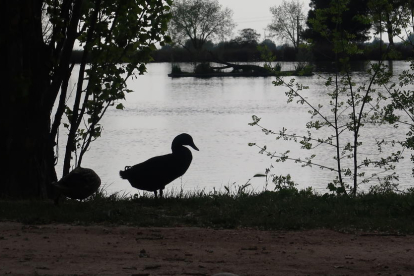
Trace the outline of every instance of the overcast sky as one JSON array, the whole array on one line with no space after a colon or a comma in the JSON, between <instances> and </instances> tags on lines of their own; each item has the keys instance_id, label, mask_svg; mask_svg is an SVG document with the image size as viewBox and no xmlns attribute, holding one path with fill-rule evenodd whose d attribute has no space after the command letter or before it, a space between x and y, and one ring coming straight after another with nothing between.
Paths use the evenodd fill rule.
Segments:
<instances>
[{"instance_id":1,"label":"overcast sky","mask_svg":"<svg viewBox=\"0 0 414 276\"><path fill-rule=\"evenodd\" d=\"M235 29L234 35L237 35L239 30L246 28L250 28L255 29L257 33L261 34L261 39L265 38L264 37L264 29L270 24L272 20L272 16L270 12L270 7L275 6L279 6L282 2L282 0L249 0L245 1L241 0L219 0L219 3L224 7L230 8L233 12L233 19L237 25ZM304 7L307 13L309 5L310 0L298 0L304 3Z\"/></svg>"}]
</instances>

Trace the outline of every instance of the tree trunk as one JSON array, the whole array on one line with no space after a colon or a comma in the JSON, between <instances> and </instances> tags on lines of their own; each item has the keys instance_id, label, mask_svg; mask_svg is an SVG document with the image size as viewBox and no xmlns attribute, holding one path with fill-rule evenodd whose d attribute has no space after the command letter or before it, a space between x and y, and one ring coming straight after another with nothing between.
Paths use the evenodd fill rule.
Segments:
<instances>
[{"instance_id":1,"label":"tree trunk","mask_svg":"<svg viewBox=\"0 0 414 276\"><path fill-rule=\"evenodd\" d=\"M394 48L393 31L393 24L390 18L390 15L388 11L386 14L386 25L388 37L390 47Z\"/></svg>"},{"instance_id":2,"label":"tree trunk","mask_svg":"<svg viewBox=\"0 0 414 276\"><path fill-rule=\"evenodd\" d=\"M41 9L43 0L15 0L13 1L5 1L3 7L0 11L0 24L2 28L0 43L0 50L2 57L0 79L3 90L1 96L0 107L1 111L0 124L3 133L0 137L0 146L4 165L0 167L2 178L0 182L0 195L9 197L28 198L44 198L51 195L51 183L57 179L54 167L54 142L50 135L50 119L52 106L49 88L50 81L49 72L50 52L43 42L41 20Z\"/></svg>"},{"instance_id":3,"label":"tree trunk","mask_svg":"<svg viewBox=\"0 0 414 276\"><path fill-rule=\"evenodd\" d=\"M299 15L297 15L297 19L296 26L297 27L296 34L297 38L296 36L296 41L295 50L297 54L299 52L300 38L300 19Z\"/></svg>"}]
</instances>

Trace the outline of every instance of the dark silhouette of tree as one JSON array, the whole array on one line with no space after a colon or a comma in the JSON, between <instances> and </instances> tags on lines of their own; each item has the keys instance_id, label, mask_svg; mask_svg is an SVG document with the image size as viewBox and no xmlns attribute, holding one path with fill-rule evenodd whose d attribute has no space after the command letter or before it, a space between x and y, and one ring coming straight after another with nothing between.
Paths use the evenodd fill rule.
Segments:
<instances>
[{"instance_id":1,"label":"dark silhouette of tree","mask_svg":"<svg viewBox=\"0 0 414 276\"><path fill-rule=\"evenodd\" d=\"M269 39L267 39L263 40L260 44L261 46L265 46L269 49L267 50L274 51L276 50L276 45L273 41Z\"/></svg>"},{"instance_id":2,"label":"dark silhouette of tree","mask_svg":"<svg viewBox=\"0 0 414 276\"><path fill-rule=\"evenodd\" d=\"M369 39L369 31L371 27L371 22L368 18L369 13L368 2L370 0L337 0L333 1L329 0L310 0L310 9L308 13L308 17L306 23L308 28L303 33L303 38L313 43L314 47L314 53L317 59L324 59L333 60L333 52L328 49L332 49L333 39L331 30L338 30L341 35L351 41L356 42L363 42ZM335 14L335 10L343 9L341 7L346 7L345 11L336 15L340 18L333 16L327 16L327 14ZM324 22L323 26L318 22Z\"/></svg>"},{"instance_id":3,"label":"dark silhouette of tree","mask_svg":"<svg viewBox=\"0 0 414 276\"><path fill-rule=\"evenodd\" d=\"M254 29L248 28L246 28L239 31L239 36L234 39L233 41L238 44L243 45L256 46L258 45L258 41L260 38L260 34L258 34Z\"/></svg>"},{"instance_id":4,"label":"dark silhouette of tree","mask_svg":"<svg viewBox=\"0 0 414 276\"><path fill-rule=\"evenodd\" d=\"M150 61L150 54L157 42L169 42L168 37L164 37L170 16L169 7L173 1L140 1L124 0L120 1L100 0L16 0L4 2L0 14L1 35L0 40L0 51L2 55L0 78L3 88L0 104L0 127L2 131L0 138L1 157L6 161L0 168L2 179L0 183L0 195L25 198L45 198L53 192L50 184L57 179L55 164L60 156L56 150L59 143L59 127L63 124L67 127L68 137L64 152L64 165L63 176L68 173L73 161L78 167L91 142L101 136L102 128L99 123L106 110L124 97L128 90L125 83L129 77L145 72L145 63ZM75 44L84 48L78 72L72 71L71 56ZM76 74L78 84L74 87L69 87L69 79ZM70 90L73 98L68 101ZM123 108L122 104L118 104L116 108Z\"/></svg>"},{"instance_id":5,"label":"dark silhouette of tree","mask_svg":"<svg viewBox=\"0 0 414 276\"><path fill-rule=\"evenodd\" d=\"M235 25L232 19L232 11L228 8L223 9L217 0L175 0L172 9L172 18L170 22L169 29L170 34L174 42L184 47L187 39L191 40L194 49L201 50L204 44L209 40L213 40L216 38L224 39L225 37L230 35Z\"/></svg>"},{"instance_id":6,"label":"dark silhouette of tree","mask_svg":"<svg viewBox=\"0 0 414 276\"><path fill-rule=\"evenodd\" d=\"M407 23L411 21L412 14L413 10L410 8L414 1L398 0L370 0L368 4L375 31L377 34L385 32L387 33L388 40L390 47L394 47L394 37L400 36L402 33L404 28L408 27Z\"/></svg>"},{"instance_id":7,"label":"dark silhouette of tree","mask_svg":"<svg viewBox=\"0 0 414 276\"><path fill-rule=\"evenodd\" d=\"M193 43L194 42L189 39L185 41L184 46L183 48L188 49L190 49L192 51L197 50L194 47ZM203 43L203 49L207 50L211 50L214 46L214 43L211 41L209 40Z\"/></svg>"}]
</instances>

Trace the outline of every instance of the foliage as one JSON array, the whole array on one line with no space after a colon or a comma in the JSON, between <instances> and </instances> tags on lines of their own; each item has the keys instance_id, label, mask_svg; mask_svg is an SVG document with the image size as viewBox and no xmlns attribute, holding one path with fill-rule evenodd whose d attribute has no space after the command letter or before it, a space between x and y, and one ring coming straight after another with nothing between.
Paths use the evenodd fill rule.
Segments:
<instances>
[{"instance_id":1,"label":"foliage","mask_svg":"<svg viewBox=\"0 0 414 276\"><path fill-rule=\"evenodd\" d=\"M384 83L383 86L386 92L386 96L391 100L380 112L384 116L384 120L391 124L395 124L397 128L401 125L407 126L408 130L405 141L398 141L404 148L413 151L414 147L414 92L413 88L414 80L414 59L411 57L409 69L401 72L398 77L399 82L393 83ZM389 36L397 36L403 39L405 44L411 48L411 53L414 53L414 42L412 38L414 31L414 17L413 19L414 3L411 1L384 1L383 5L387 5L387 11L380 11L380 16L384 12L388 20L386 25ZM399 35L404 32L407 35L404 39ZM414 155L412 152L411 159L414 164ZM411 172L414 177L414 165ZM396 47L390 43L394 51ZM386 52L384 57L388 57Z\"/></svg>"},{"instance_id":2,"label":"foliage","mask_svg":"<svg viewBox=\"0 0 414 276\"><path fill-rule=\"evenodd\" d=\"M273 68L274 71L276 72L280 72L281 70L281 65L278 61L277 64L276 62Z\"/></svg>"},{"instance_id":3,"label":"foliage","mask_svg":"<svg viewBox=\"0 0 414 276\"><path fill-rule=\"evenodd\" d=\"M269 9L273 16L272 23L268 25L268 27L272 34L282 40L291 43L296 50L297 51L299 47L301 35L304 25L304 20L305 18L303 10L303 3L299 2L299 0L293 1L287 1L283 0L281 5L272 7Z\"/></svg>"},{"instance_id":4,"label":"foliage","mask_svg":"<svg viewBox=\"0 0 414 276\"><path fill-rule=\"evenodd\" d=\"M259 50L251 45L253 47L244 47L240 44L229 41L223 41L215 44L207 41L202 48L207 51L202 51L197 57L199 62L206 62L211 61L212 56L217 57L221 60L232 62L238 61L243 62L267 61L267 59L263 59ZM299 44L299 53L296 53L294 47L286 44L282 45L277 45L269 39L265 39L256 46L267 46L272 55L277 57L278 61L288 61L311 62L315 62L317 66L326 62L331 63L332 59L327 59L327 57L318 55L314 56L314 53L326 48L330 44L319 44L313 48L311 44ZM388 44L375 38L372 42L358 43L358 48L360 51L356 54L349 57L351 62L358 62L382 59L383 54L389 52ZM151 54L155 62L194 62L194 57L188 54L188 50L181 47L172 47L168 45L155 51ZM412 47L402 42L396 42L393 49L394 55L387 55L387 60L397 60L413 58L414 54ZM186 47L194 50L187 41ZM325 52L332 52L330 48Z\"/></svg>"},{"instance_id":5,"label":"foliage","mask_svg":"<svg viewBox=\"0 0 414 276\"><path fill-rule=\"evenodd\" d=\"M382 117L379 111L385 98L380 88L386 84L391 84L392 73L383 62L373 63L368 64L368 69L362 80L356 81L350 70L349 57L359 53L358 45L353 40L354 35L347 32L342 28L344 12L349 9L344 1L338 1L328 8L316 11L316 18L312 21L313 29L319 31L322 37L331 41L335 58L336 72L332 75L323 76L330 100L328 109L320 103L313 104L305 95L304 90L309 88L298 83L293 79L287 81L280 77L275 78L274 85L287 87L288 104L294 101L310 108L311 120L306 124L307 134L303 135L289 132L285 127L279 131L273 131L260 125L260 118L253 116L253 121L250 125L260 127L265 134L275 135L277 139L296 142L300 144L302 149L309 150L324 146L332 148L335 153L334 159L336 166L314 162L316 155L312 154L304 159L291 157L289 150L279 153L268 151L266 146L259 146L254 143L248 145L260 147L260 153L265 153L277 162L283 162L291 160L306 166L314 166L336 172L337 176L328 186L331 191L340 194L349 194L356 195L359 185L367 183L373 179L377 179L385 187L397 187L393 184L398 178L394 171L394 164L401 159L401 150L385 154L382 149L386 144L395 145L398 141L385 141L376 136L376 143L378 151L376 160L361 154L362 145L361 138L363 127L367 124L374 124L382 122ZM376 172L367 176L364 169L368 167L376 168ZM320 138L320 129L325 129L325 133L331 132L326 138ZM327 21L337 25L335 29L328 29ZM298 66L298 70L304 70Z\"/></svg>"},{"instance_id":6,"label":"foliage","mask_svg":"<svg viewBox=\"0 0 414 276\"><path fill-rule=\"evenodd\" d=\"M410 63L410 70L404 70L399 76L399 83L384 84L384 87L392 101L383 108L384 119L391 124L397 123L397 127L401 124L409 127L405 141L400 142L403 147L408 149L414 152L414 90L412 89L414 82L414 59ZM414 154L411 154L411 159L414 164ZM414 177L414 167L413 165L412 174ZM396 111L402 111L399 113Z\"/></svg>"},{"instance_id":7,"label":"foliage","mask_svg":"<svg viewBox=\"0 0 414 276\"><path fill-rule=\"evenodd\" d=\"M271 40L267 38L265 39L261 42L260 41L260 46L266 46L270 51L275 52L273 51L277 50L276 44Z\"/></svg>"},{"instance_id":8,"label":"foliage","mask_svg":"<svg viewBox=\"0 0 414 276\"><path fill-rule=\"evenodd\" d=\"M254 29L248 28L246 28L239 31L239 36L238 36L230 42L236 43L243 46L251 46L255 47L258 45L258 41L260 37L260 33L259 35Z\"/></svg>"},{"instance_id":9,"label":"foliage","mask_svg":"<svg viewBox=\"0 0 414 276\"><path fill-rule=\"evenodd\" d=\"M374 26L375 34L380 34L385 31L388 35L388 40L392 48L394 45L394 37L401 37L402 31L410 25L406 24L409 22L414 8L413 3L410 3L410 1L392 0L369 0L368 5L372 21Z\"/></svg>"},{"instance_id":10,"label":"foliage","mask_svg":"<svg viewBox=\"0 0 414 276\"><path fill-rule=\"evenodd\" d=\"M172 68L171 73L174 74L181 74L182 72L182 70L180 66L176 64L172 64Z\"/></svg>"},{"instance_id":11,"label":"foliage","mask_svg":"<svg viewBox=\"0 0 414 276\"><path fill-rule=\"evenodd\" d=\"M330 34L332 30L336 30L345 35L350 42L363 42L369 39L369 33L371 26L371 22L368 18L368 5L366 0L360 1L362 0L311 0L307 19L306 23L308 28L303 32L303 37L315 45L314 50L314 54L318 60L335 60L335 55L331 39L327 39L326 35ZM337 14L339 10L341 10L341 14Z\"/></svg>"},{"instance_id":12,"label":"foliage","mask_svg":"<svg viewBox=\"0 0 414 276\"><path fill-rule=\"evenodd\" d=\"M259 51L261 55L260 58L265 61L264 67L269 70L271 70L273 69L277 71L280 71L281 67L280 63L277 63L274 68L272 68L272 64L270 64L276 60L276 56L270 51L267 45L260 45L258 46L257 47L258 52Z\"/></svg>"},{"instance_id":13,"label":"foliage","mask_svg":"<svg viewBox=\"0 0 414 276\"><path fill-rule=\"evenodd\" d=\"M199 74L206 74L214 72L209 63L199 63L201 64L197 64L194 70L194 73Z\"/></svg>"},{"instance_id":14,"label":"foliage","mask_svg":"<svg viewBox=\"0 0 414 276\"><path fill-rule=\"evenodd\" d=\"M194 45L200 45L200 41L197 40L199 39L194 39L196 40L194 44L193 41L189 39L187 39L184 44L183 48L187 50L186 54L188 55L188 51L193 52L193 51L206 50L210 50L214 47L214 43L210 40L205 41L207 42L202 43L201 49L198 49L194 48Z\"/></svg>"},{"instance_id":15,"label":"foliage","mask_svg":"<svg viewBox=\"0 0 414 276\"><path fill-rule=\"evenodd\" d=\"M275 187L275 191L279 191L286 190L296 192L294 193L298 192L297 187L296 189L297 184L292 180L290 174L289 174L285 176L281 175L271 175L272 181L274 183Z\"/></svg>"},{"instance_id":16,"label":"foliage","mask_svg":"<svg viewBox=\"0 0 414 276\"><path fill-rule=\"evenodd\" d=\"M80 151L76 166L81 164L82 158L92 142L100 136L103 128L99 123L106 110L116 102L125 98L125 93L132 92L126 88L126 80L139 74L144 74L146 70L145 63L150 61L150 52L155 49L155 42L164 43L163 35L167 30L167 22L170 17L169 12L171 1L124 1L116 4L110 1L96 1L83 6L81 15L77 24L81 31L77 34L76 38L84 49L78 77L78 83L75 93L75 100L73 106L66 105L66 92L68 88L67 84L63 86L59 106L59 111L63 107L69 123L64 125L68 128L69 133L64 164L64 174L69 173L70 160L73 152ZM62 20L60 13L61 6L56 6L55 1L48 1L48 20L54 24ZM56 114L53 128L58 128L61 114ZM116 109L122 109L124 105L118 104ZM169 37L164 38L169 42ZM82 122L85 127L80 127Z\"/></svg>"},{"instance_id":17,"label":"foliage","mask_svg":"<svg viewBox=\"0 0 414 276\"><path fill-rule=\"evenodd\" d=\"M400 193L376 193L360 194L353 198L325 194L321 195L308 190L291 190L287 189L250 193L239 189L234 192L212 192L198 191L190 193L167 193L166 198L156 200L147 194L141 195L108 195L101 193L82 202L71 200L63 201L60 206L54 206L52 202L38 201L0 201L0 215L1 221L10 221L34 224L64 223L82 225L100 224L107 225L122 225L148 227L174 227L179 226L225 228L237 228L252 227L260 229L289 230L315 229L323 228L349 232L364 231L388 234L414 234L414 223L412 215L414 208L414 192Z\"/></svg>"},{"instance_id":18,"label":"foliage","mask_svg":"<svg viewBox=\"0 0 414 276\"><path fill-rule=\"evenodd\" d=\"M299 64L295 65L295 71L299 76L304 75L308 75L312 74L313 70L313 66L311 64L303 63L297 63Z\"/></svg>"},{"instance_id":19,"label":"foliage","mask_svg":"<svg viewBox=\"0 0 414 276\"><path fill-rule=\"evenodd\" d=\"M51 196L52 182L57 180L55 166L59 158L59 133L62 123L68 130L67 144L64 148L63 175L68 174L71 165L79 166L85 153L92 142L100 136L103 128L99 121L111 105L121 110L124 106L117 101L124 99L126 93L130 92L126 86L126 80L146 71L145 64L151 60L150 52L156 49L156 43L163 45L171 42L166 34L172 0L130 0L120 1L98 0L45 0L43 1L8 1L0 17L5 34L0 40L0 50L8 56L3 68L11 68L10 73L0 74L2 83L7 87L2 99L2 112L9 113L10 119L1 121L1 127L7 134L1 138L2 152L9 163L2 173L6 179L1 183L0 194L30 197L42 197ZM75 45L82 48L78 72L71 61L72 54ZM77 158L75 164L71 164L74 154ZM75 85L70 85L70 80L75 80Z\"/></svg>"},{"instance_id":20,"label":"foliage","mask_svg":"<svg viewBox=\"0 0 414 276\"><path fill-rule=\"evenodd\" d=\"M184 42L188 39L190 39L195 50L200 50L208 40L213 40L216 38L223 38L230 35L235 25L232 19L232 11L228 8L223 9L217 0L176 0L172 8L172 19L169 26L169 32L174 42L185 47Z\"/></svg>"}]
</instances>

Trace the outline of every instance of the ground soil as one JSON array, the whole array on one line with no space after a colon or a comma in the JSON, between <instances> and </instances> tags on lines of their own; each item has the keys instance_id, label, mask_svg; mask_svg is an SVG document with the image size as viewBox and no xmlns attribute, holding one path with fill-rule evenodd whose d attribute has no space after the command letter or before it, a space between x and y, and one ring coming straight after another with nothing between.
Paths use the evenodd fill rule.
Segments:
<instances>
[{"instance_id":1,"label":"ground soil","mask_svg":"<svg viewBox=\"0 0 414 276\"><path fill-rule=\"evenodd\" d=\"M0 274L25 275L183 275L209 276L221 272L229 272L244 276L253 275L414 275L414 236L383 235L374 233L346 234L328 230L288 231L264 231L248 229L226 230L181 227L173 228L142 228L121 226L115 227L93 226L53 225L32 226L8 222L0 222Z\"/></svg>"}]
</instances>

